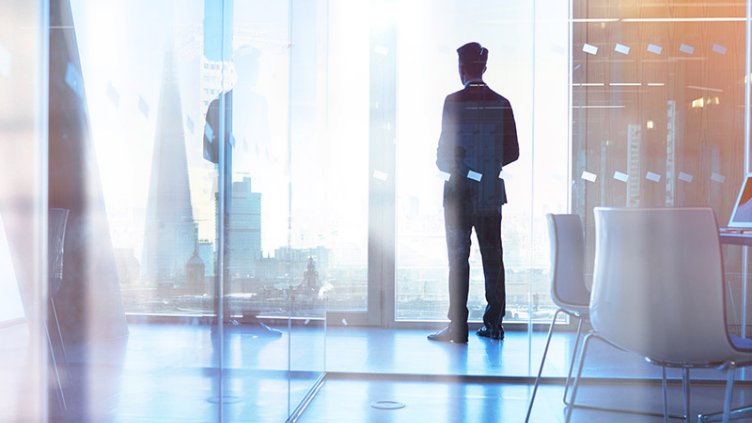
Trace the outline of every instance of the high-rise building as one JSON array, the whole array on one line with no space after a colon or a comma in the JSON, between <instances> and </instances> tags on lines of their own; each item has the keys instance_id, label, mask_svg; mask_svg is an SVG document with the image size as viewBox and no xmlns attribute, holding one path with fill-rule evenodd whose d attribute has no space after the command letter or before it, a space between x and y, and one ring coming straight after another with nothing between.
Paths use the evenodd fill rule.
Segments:
<instances>
[{"instance_id":1,"label":"high-rise building","mask_svg":"<svg viewBox=\"0 0 752 423\"><path fill-rule=\"evenodd\" d=\"M185 287L187 291L196 294L209 293L205 291L205 265L199 254L199 250L197 245L192 256L185 265L186 278Z\"/></svg>"},{"instance_id":2,"label":"high-rise building","mask_svg":"<svg viewBox=\"0 0 752 423\"><path fill-rule=\"evenodd\" d=\"M185 282L185 265L192 256L197 244L197 228L194 220L191 202L181 100L170 53L168 53L165 62L152 161L152 168L147 205L142 267L144 281L161 285L180 285Z\"/></svg>"},{"instance_id":3,"label":"high-rise building","mask_svg":"<svg viewBox=\"0 0 752 423\"><path fill-rule=\"evenodd\" d=\"M199 256L203 262L205 266L205 276L207 277L214 276L215 268L215 258L214 243L210 240L201 239L203 240L199 240L198 245Z\"/></svg>"},{"instance_id":4,"label":"high-rise building","mask_svg":"<svg viewBox=\"0 0 752 423\"><path fill-rule=\"evenodd\" d=\"M232 199L228 222L227 235L228 273L233 277L245 278L254 276L256 263L261 257L261 193L252 192L251 178L245 176L242 181L232 182Z\"/></svg>"}]
</instances>

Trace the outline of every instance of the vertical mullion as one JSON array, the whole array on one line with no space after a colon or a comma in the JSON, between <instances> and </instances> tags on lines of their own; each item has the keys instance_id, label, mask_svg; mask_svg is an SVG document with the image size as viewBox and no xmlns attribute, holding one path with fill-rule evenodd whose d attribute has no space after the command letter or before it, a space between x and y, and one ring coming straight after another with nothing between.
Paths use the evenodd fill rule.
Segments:
<instances>
[{"instance_id":1,"label":"vertical mullion","mask_svg":"<svg viewBox=\"0 0 752 423\"><path fill-rule=\"evenodd\" d=\"M372 0L371 5L372 19L370 31L369 54L370 61L369 88L370 127L369 134L369 216L368 255L368 325L388 326L394 321L395 247L395 163L396 149L395 142L396 120L396 25L393 19L394 0Z\"/></svg>"}]
</instances>

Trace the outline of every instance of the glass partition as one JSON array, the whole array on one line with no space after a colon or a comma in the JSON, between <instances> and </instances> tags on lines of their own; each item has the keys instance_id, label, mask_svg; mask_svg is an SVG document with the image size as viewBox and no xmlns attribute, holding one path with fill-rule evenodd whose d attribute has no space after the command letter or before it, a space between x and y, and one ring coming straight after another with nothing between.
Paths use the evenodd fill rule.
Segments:
<instances>
[{"instance_id":1,"label":"glass partition","mask_svg":"<svg viewBox=\"0 0 752 423\"><path fill-rule=\"evenodd\" d=\"M0 168L0 293L0 375L0 421L45 421L47 415L48 391L50 403L59 403L61 379L54 366L47 367L49 352L48 334L56 329L46 325L48 280L47 273L47 230L46 165L47 155L47 29L47 8L44 1L5 1L0 4L0 93L0 148L4 163Z\"/></svg>"},{"instance_id":2,"label":"glass partition","mask_svg":"<svg viewBox=\"0 0 752 423\"><path fill-rule=\"evenodd\" d=\"M743 2L652 2L604 0L478 1L471 7L457 0L373 1L325 0L204 0L126 0L3 1L0 10L0 140L6 162L0 182L0 335L5 346L0 352L0 419L21 417L31 421L248 421L293 421L326 374L328 324L343 354L362 354L363 343L342 343L365 327L404 328L447 319L447 258L442 201L444 177L435 166L444 96L461 89L456 48L473 40L490 49L485 81L512 103L520 145L520 159L502 170L509 200L502 210L507 299L505 322L518 329L551 319L546 213L578 213L585 222L588 272L593 264L593 206L664 207L713 206L721 226L728 219L747 165L749 121L748 5ZM747 296L747 249L723 247L731 299ZM471 258L470 321L480 321L485 304L481 258L474 237ZM510 373L529 377L539 338L528 331L526 356ZM746 323L744 307L732 301L728 321ZM498 361L501 349L486 356Z\"/></svg>"},{"instance_id":3,"label":"glass partition","mask_svg":"<svg viewBox=\"0 0 752 423\"><path fill-rule=\"evenodd\" d=\"M292 16L287 3L214 1L170 2L98 2L76 0L53 2L50 45L50 207L68 210L62 285L52 297L60 326L60 337L53 346L65 374L62 390L66 403L50 404L52 418L103 420L115 418L232 421L257 416L280 422L289 416L323 369L323 352L316 353L304 366L291 361L291 303L308 259L296 257L290 242L290 197L291 69L290 20ZM300 350L323 346L323 308L319 304L302 314L316 322L295 346ZM306 370L304 385L296 384L290 370Z\"/></svg>"},{"instance_id":4,"label":"glass partition","mask_svg":"<svg viewBox=\"0 0 752 423\"><path fill-rule=\"evenodd\" d=\"M71 222L81 221L66 230L66 259L63 284L70 282L58 295L60 304L76 303L77 309L56 307L64 326L62 343L72 376L68 406L56 411L61 418L104 419L125 415L131 418L202 418L215 421L233 410L225 406L232 397L222 371L229 355L229 336L216 325L217 295L222 295L216 257L222 247L217 236L216 200L220 194L218 166L204 158L203 139L208 103L221 88L221 62L208 63L204 42L220 32L221 26L213 26L212 8L202 2L98 2L76 0L53 3L61 8L58 25L65 29L61 44L51 43L52 63L59 57L60 67L51 66L51 79L63 81L61 96L50 99L61 108L55 132L68 133L61 138L50 137L51 153L57 144L62 150L50 164L51 172L57 167L63 168L50 187L50 197L64 204L83 197L85 208L71 211ZM172 393L162 407L149 406L147 398L162 399L166 388ZM71 156L79 156L76 173L65 167ZM166 367L159 383L145 383Z\"/></svg>"},{"instance_id":5,"label":"glass partition","mask_svg":"<svg viewBox=\"0 0 752 423\"><path fill-rule=\"evenodd\" d=\"M748 85L746 58L750 47L744 42L748 25L745 2L705 2L681 4L662 2L646 4L636 1L602 1L573 1L572 40L572 209L583 217L586 227L588 246L587 263L593 263L594 233L592 210L594 206L650 207L713 206L720 225L726 225L736 199L745 169L745 125L749 103L745 96ZM737 247L724 248L727 276L735 298L739 298L742 284L741 261L743 250ZM730 320L738 323L742 312L737 303Z\"/></svg>"}]
</instances>

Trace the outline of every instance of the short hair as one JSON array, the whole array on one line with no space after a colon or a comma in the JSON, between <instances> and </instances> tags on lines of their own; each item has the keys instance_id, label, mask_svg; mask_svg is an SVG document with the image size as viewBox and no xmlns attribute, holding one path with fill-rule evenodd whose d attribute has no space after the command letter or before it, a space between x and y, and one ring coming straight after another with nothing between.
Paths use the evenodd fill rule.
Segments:
<instances>
[{"instance_id":1,"label":"short hair","mask_svg":"<svg viewBox=\"0 0 752 423\"><path fill-rule=\"evenodd\" d=\"M457 51L459 58L459 63L464 66L468 72L476 75L480 75L486 66L488 57L488 49L487 49L476 42L470 42L458 48Z\"/></svg>"}]
</instances>

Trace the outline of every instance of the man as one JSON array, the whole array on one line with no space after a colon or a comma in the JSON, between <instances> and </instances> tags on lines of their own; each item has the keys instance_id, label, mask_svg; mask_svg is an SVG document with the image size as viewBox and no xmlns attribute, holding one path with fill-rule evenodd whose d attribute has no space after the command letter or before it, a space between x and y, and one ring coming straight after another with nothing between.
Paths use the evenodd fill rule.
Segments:
<instances>
[{"instance_id":1,"label":"man","mask_svg":"<svg viewBox=\"0 0 752 423\"><path fill-rule=\"evenodd\" d=\"M429 340L458 343L466 343L468 339L468 314L467 303L469 287L469 258L471 242L471 230L475 229L482 257L487 305L483 316L484 326L476 333L480 336L500 340L504 338L502 322L505 312L505 277L501 237L501 207L506 201L504 182L500 177L501 167L518 159L519 151L515 122L511 105L507 99L490 89L483 81L482 76L486 69L488 50L475 42L459 47L459 74L465 88L446 97L443 110L442 130L437 151L437 167L451 175L444 186L443 200L449 265L449 289L450 303L448 315L450 322L447 328L428 336Z\"/></svg>"}]
</instances>

